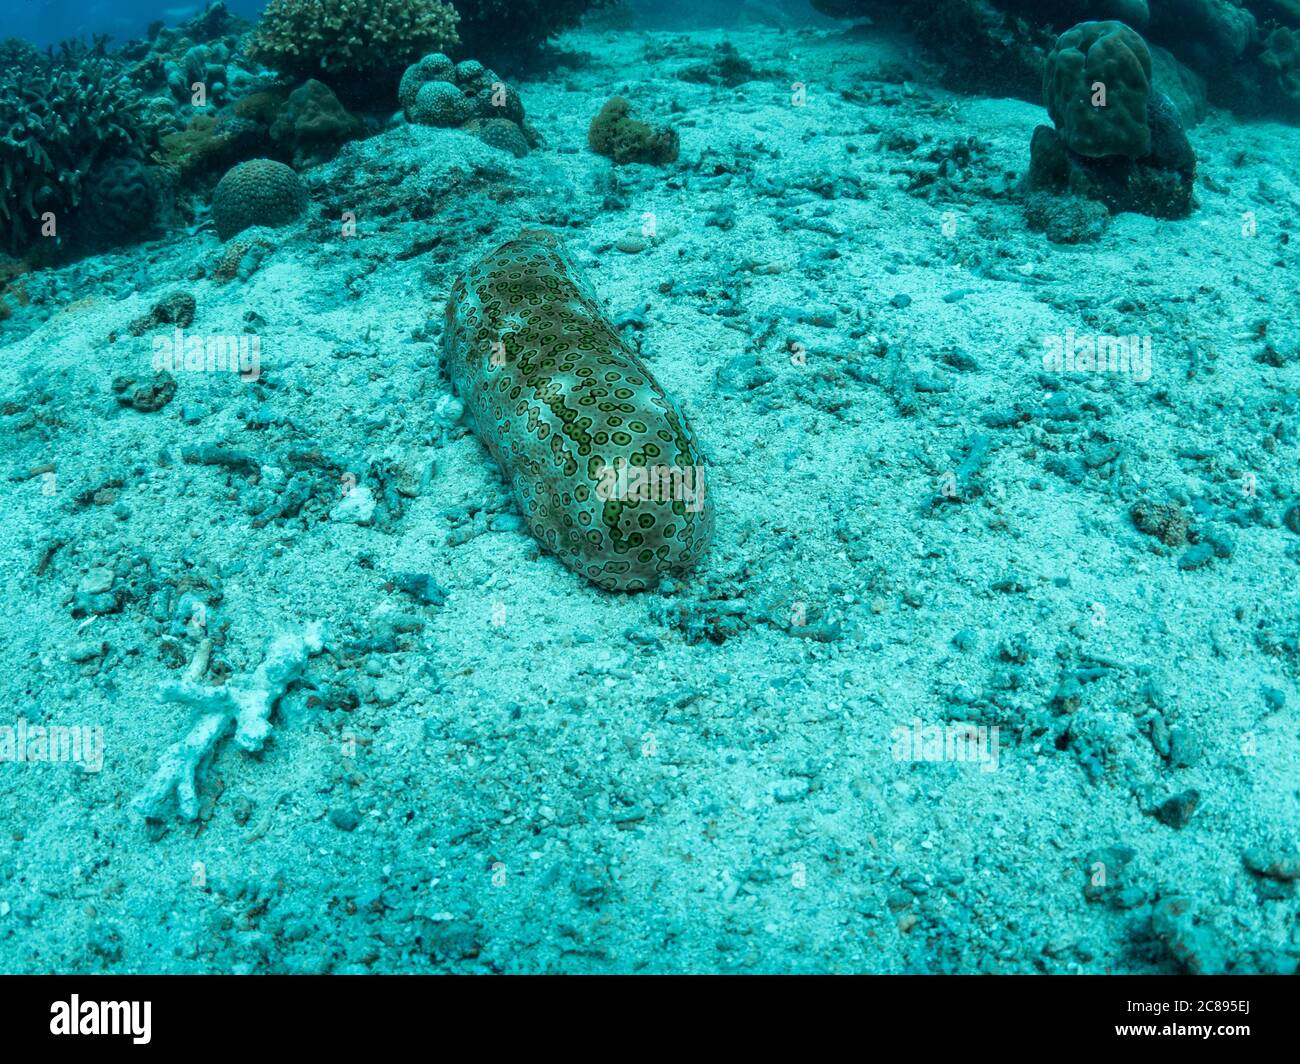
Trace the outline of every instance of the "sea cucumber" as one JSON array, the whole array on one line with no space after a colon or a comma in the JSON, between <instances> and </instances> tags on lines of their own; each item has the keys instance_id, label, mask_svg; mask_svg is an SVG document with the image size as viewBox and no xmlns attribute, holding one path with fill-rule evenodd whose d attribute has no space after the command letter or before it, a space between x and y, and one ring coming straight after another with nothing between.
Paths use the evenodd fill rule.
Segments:
<instances>
[{"instance_id":1,"label":"sea cucumber","mask_svg":"<svg viewBox=\"0 0 1300 1064\"><path fill-rule=\"evenodd\" d=\"M447 371L478 437L500 465L515 494L529 531L567 566L606 590L634 591L655 588L665 574L683 574L699 560L712 536L713 510L704 486L704 461L695 436L678 407L605 316L591 286L552 233L525 229L520 235L473 263L453 286L447 306L444 346Z\"/></svg>"}]
</instances>

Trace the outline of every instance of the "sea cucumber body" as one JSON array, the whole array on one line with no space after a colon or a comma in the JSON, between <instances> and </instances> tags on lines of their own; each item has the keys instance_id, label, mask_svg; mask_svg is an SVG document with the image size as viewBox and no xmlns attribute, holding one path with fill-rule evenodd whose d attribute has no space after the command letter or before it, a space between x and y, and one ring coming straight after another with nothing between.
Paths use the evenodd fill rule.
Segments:
<instances>
[{"instance_id":1,"label":"sea cucumber body","mask_svg":"<svg viewBox=\"0 0 1300 1064\"><path fill-rule=\"evenodd\" d=\"M712 532L712 505L704 486L704 463L694 435L678 407L605 317L592 290L551 233L526 231L473 264L454 285L447 305L444 347L446 367L480 440L501 466L515 494L530 532L565 564L606 590L641 590L656 587L663 575L687 572L705 551Z\"/></svg>"}]
</instances>

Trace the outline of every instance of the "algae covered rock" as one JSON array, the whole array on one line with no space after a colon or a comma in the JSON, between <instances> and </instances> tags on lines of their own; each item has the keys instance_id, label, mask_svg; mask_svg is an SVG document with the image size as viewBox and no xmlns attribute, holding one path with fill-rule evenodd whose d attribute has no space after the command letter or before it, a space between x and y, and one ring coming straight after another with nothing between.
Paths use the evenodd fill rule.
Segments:
<instances>
[{"instance_id":1,"label":"algae covered rock","mask_svg":"<svg viewBox=\"0 0 1300 1064\"><path fill-rule=\"evenodd\" d=\"M362 127L358 119L345 108L334 93L320 81L309 79L291 93L270 127L271 139L290 152L296 166L308 165L329 159L342 143L360 134Z\"/></svg>"},{"instance_id":2,"label":"algae covered rock","mask_svg":"<svg viewBox=\"0 0 1300 1064\"><path fill-rule=\"evenodd\" d=\"M679 154L679 139L676 131L666 127L656 127L631 117L631 105L625 98L616 96L609 100L591 122L588 133L588 144L595 153L609 157L617 164L640 163L662 165L676 161Z\"/></svg>"},{"instance_id":3,"label":"algae covered rock","mask_svg":"<svg viewBox=\"0 0 1300 1064\"><path fill-rule=\"evenodd\" d=\"M301 215L307 203L306 192L296 172L287 165L268 159L256 159L236 165L219 182L213 194L212 215L219 237L224 241L253 226L277 227L291 223Z\"/></svg>"}]
</instances>

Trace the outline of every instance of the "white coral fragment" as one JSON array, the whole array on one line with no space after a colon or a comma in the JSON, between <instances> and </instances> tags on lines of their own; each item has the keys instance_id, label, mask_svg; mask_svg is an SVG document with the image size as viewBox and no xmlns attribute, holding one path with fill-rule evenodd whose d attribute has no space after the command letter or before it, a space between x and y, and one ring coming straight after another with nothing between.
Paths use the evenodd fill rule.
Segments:
<instances>
[{"instance_id":1,"label":"white coral fragment","mask_svg":"<svg viewBox=\"0 0 1300 1064\"><path fill-rule=\"evenodd\" d=\"M195 724L185 737L166 751L148 785L135 799L132 806L147 819L160 820L169 799L174 792L181 817L192 822L198 815L197 775L233 722L236 745L248 752L260 751L271 730L270 715L281 696L304 673L309 658L324 649L321 622L308 623L302 633L282 633L273 640L262 663L245 683L214 687L197 683L207 657L207 647L202 645L190 670L182 681L163 684L159 692L165 700L188 705L200 712Z\"/></svg>"}]
</instances>

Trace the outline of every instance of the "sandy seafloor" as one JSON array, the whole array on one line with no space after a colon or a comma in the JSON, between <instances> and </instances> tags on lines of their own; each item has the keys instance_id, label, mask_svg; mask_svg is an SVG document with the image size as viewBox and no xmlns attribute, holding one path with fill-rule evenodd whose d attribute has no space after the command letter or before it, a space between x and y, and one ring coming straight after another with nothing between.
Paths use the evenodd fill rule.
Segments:
<instances>
[{"instance_id":1,"label":"sandy seafloor","mask_svg":"<svg viewBox=\"0 0 1300 1064\"><path fill-rule=\"evenodd\" d=\"M1201 159L1197 212L1183 223L1120 215L1096 244L1059 245L1028 229L1014 190L1041 107L945 93L904 43L863 31L751 29L724 33L571 33L560 43L587 58L519 86L545 146L519 161L458 132L398 125L306 173L313 208L247 276L222 284L211 277L222 249L210 225L41 274L3 332L3 722L103 726L104 767L0 763L0 969L24 972L1295 972L1300 956L1295 889L1300 536L1282 519L1300 494L1297 439L1300 129L1214 113L1190 134ZM452 420L437 346L446 294L460 268L528 223L558 229L660 380L684 405L708 453L718 538L702 570L661 594L604 594L537 550L480 443ZM278 706L272 740L258 757L225 742L202 778L200 820L143 824L130 802L191 722L188 709L158 697L196 645L178 617L199 598L216 669L246 679L274 634L325 621L329 648ZM298 517L252 526L276 479L181 461L182 449L211 444L246 450L265 468L314 443L360 470L384 461L413 497L375 526L326 519L334 498L312 498ZM164 410L141 414L114 401L113 378L150 373L151 343L126 325L178 289L197 299L192 334L258 334L262 379L190 372ZM678 164L614 169L584 144L589 117L615 91L682 135ZM1152 336L1152 378L1043 372L1042 338L1066 332ZM893 729L963 720L1000 728L997 766L896 761ZM732 88L686 83L673 76L725 38L770 76ZM1139 500L1179 506L1197 543L1171 546L1133 526ZM113 569L119 611L87 617L76 590L98 568ZM397 573L429 574L448 594L422 604L395 586ZM339 237L342 211L357 212L357 237Z\"/></svg>"}]
</instances>

